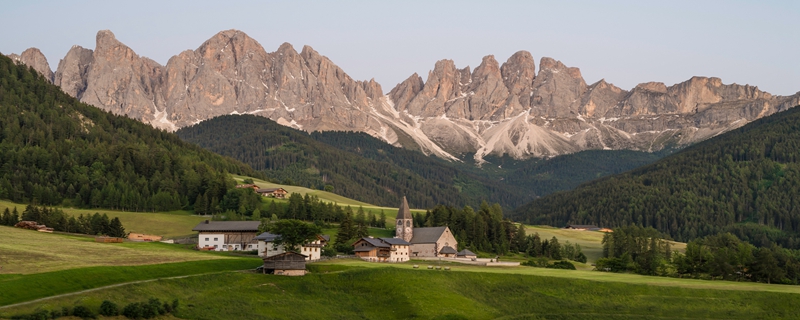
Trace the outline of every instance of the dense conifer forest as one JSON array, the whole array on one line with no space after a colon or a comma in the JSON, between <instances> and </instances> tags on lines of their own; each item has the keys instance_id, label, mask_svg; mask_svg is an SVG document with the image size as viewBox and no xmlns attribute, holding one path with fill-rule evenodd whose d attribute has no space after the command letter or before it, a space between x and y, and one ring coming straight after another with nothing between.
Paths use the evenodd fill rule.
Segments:
<instances>
[{"instance_id":1,"label":"dense conifer forest","mask_svg":"<svg viewBox=\"0 0 800 320\"><path fill-rule=\"evenodd\" d=\"M634 225L653 228L679 241L686 241L723 232L729 232L741 239L758 246L765 246L776 243L788 248L800 248L800 196L800 108L793 109L758 120L741 128L693 146L650 165L619 175L608 177L586 184L572 191L557 193L536 200L519 208L511 215L514 219L528 223L562 226L568 223L591 224L607 227Z\"/></svg>"},{"instance_id":2,"label":"dense conifer forest","mask_svg":"<svg viewBox=\"0 0 800 320\"><path fill-rule=\"evenodd\" d=\"M181 141L177 136L123 116L114 115L80 102L64 93L56 86L49 83L34 70L14 63L7 57L0 55L0 198L17 202L92 208L105 208L138 211L191 209L200 194L210 201L219 203L234 183L227 173L263 176L244 164L212 153L194 145Z\"/></svg>"}]
</instances>

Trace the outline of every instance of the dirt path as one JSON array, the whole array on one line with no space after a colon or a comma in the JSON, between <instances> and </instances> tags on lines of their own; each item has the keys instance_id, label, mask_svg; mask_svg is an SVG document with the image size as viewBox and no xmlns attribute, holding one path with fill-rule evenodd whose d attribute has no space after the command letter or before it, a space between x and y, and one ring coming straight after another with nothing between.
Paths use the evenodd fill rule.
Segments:
<instances>
[{"instance_id":1,"label":"dirt path","mask_svg":"<svg viewBox=\"0 0 800 320\"><path fill-rule=\"evenodd\" d=\"M106 286L73 292L51 296L23 302L2 306L0 306L0 309L9 308L40 302L52 299L75 295L101 290L118 287L135 284L151 282L161 280L167 280L184 278L217 274L232 272L240 272L238 271L223 271L219 272L216 272L188 275L160 278L151 279L120 283Z\"/></svg>"}]
</instances>

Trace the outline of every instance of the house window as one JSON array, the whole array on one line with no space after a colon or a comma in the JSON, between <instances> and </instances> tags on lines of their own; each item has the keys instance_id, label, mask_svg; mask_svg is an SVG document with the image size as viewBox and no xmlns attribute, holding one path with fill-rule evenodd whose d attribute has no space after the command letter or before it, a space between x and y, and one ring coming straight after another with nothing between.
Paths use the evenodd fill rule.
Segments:
<instances>
[{"instance_id":1,"label":"house window","mask_svg":"<svg viewBox=\"0 0 800 320\"><path fill-rule=\"evenodd\" d=\"M218 245L214 245L215 250L217 247L218 249Z\"/></svg>"},{"instance_id":2,"label":"house window","mask_svg":"<svg viewBox=\"0 0 800 320\"><path fill-rule=\"evenodd\" d=\"M205 238L205 241L209 241L209 238Z\"/></svg>"},{"instance_id":3,"label":"house window","mask_svg":"<svg viewBox=\"0 0 800 320\"><path fill-rule=\"evenodd\" d=\"M214 241L218 241L218 238L214 238Z\"/></svg>"}]
</instances>

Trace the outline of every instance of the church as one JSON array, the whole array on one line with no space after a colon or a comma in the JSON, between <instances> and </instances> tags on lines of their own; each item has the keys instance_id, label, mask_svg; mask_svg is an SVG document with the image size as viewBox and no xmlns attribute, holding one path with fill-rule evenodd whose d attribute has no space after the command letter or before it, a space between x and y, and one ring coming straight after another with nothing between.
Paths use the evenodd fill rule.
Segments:
<instances>
[{"instance_id":1,"label":"church","mask_svg":"<svg viewBox=\"0 0 800 320\"><path fill-rule=\"evenodd\" d=\"M406 197L404 196L396 217L396 233L395 237L410 243L410 257L439 257L454 258L457 253L457 242L449 227L445 226L441 227L414 227L413 220Z\"/></svg>"}]
</instances>

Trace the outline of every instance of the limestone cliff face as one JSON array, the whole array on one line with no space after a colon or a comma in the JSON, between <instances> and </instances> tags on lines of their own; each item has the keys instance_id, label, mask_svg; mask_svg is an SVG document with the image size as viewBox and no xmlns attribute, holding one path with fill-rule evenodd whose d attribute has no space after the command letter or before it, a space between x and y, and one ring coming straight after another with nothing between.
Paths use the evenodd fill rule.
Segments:
<instances>
[{"instance_id":1,"label":"limestone cliff face","mask_svg":"<svg viewBox=\"0 0 800 320\"><path fill-rule=\"evenodd\" d=\"M517 158L547 157L589 149L625 149L655 151L671 145L685 145L706 139L754 120L800 104L800 93L788 97L774 96L750 85L724 84L719 78L696 77L671 86L656 82L641 83L628 92L603 80L587 85L578 69L548 57L540 58L538 72L533 56L527 51L518 51L501 64L490 54L474 69L457 67L452 60L437 61L425 80L415 73L385 94L376 81L355 81L329 59L306 45L299 53L287 42L269 53L255 40L238 30L226 30L215 35L194 50L187 50L171 58L165 66L138 55L108 31L98 31L95 50L74 46L60 62L54 74L39 50L32 48L11 57L34 68L68 93L83 101L118 114L124 114L163 129L174 130L220 115L233 114L257 114L302 130L346 130L367 132L392 144L412 147L448 159L455 159L471 153L479 163L489 154L507 154Z\"/></svg>"}]
</instances>

